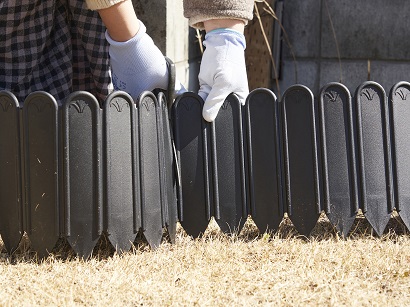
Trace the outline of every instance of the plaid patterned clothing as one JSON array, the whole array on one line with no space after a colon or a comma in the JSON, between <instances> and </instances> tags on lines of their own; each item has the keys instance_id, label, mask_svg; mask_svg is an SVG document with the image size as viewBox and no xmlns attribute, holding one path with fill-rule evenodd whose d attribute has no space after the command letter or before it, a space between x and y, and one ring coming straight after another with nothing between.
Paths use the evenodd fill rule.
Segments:
<instances>
[{"instance_id":1,"label":"plaid patterned clothing","mask_svg":"<svg viewBox=\"0 0 410 307\"><path fill-rule=\"evenodd\" d=\"M109 64L108 44L104 37L105 28L96 11L88 10L84 0L23 0L19 1L11 0L0 0L0 89L8 90L15 94L21 104L30 92L40 90L47 91L55 97L58 102L62 103L69 94L78 90L86 90L92 93L102 102L113 89Z\"/></svg>"}]
</instances>

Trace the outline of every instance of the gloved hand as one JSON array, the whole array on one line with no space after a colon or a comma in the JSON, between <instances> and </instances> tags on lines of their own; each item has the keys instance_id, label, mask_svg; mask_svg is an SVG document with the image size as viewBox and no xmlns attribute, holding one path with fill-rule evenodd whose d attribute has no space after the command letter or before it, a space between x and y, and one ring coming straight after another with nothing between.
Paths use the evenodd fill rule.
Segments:
<instances>
[{"instance_id":1,"label":"gloved hand","mask_svg":"<svg viewBox=\"0 0 410 307\"><path fill-rule=\"evenodd\" d=\"M113 84L115 89L124 91L130 94L133 99L137 99L142 92L147 90L151 91L157 88L166 90L168 87L168 70L166 61L162 53L154 43L151 37L147 34L145 25L140 21L140 27L138 33L131 39L125 42L118 42L113 40L107 31L105 34L106 38L110 45L109 50ZM176 89L177 94L186 91L182 84L176 80Z\"/></svg>"},{"instance_id":2,"label":"gloved hand","mask_svg":"<svg viewBox=\"0 0 410 307\"><path fill-rule=\"evenodd\" d=\"M204 99L205 103L203 109L203 118L207 121L211 122L215 120L220 108L229 94L233 92L237 95L241 103L244 104L249 91L248 85L244 51L246 47L246 43L244 35L234 30L228 29L217 29L207 33L203 43L206 48L203 54L198 78L200 87L198 94Z\"/></svg>"}]
</instances>

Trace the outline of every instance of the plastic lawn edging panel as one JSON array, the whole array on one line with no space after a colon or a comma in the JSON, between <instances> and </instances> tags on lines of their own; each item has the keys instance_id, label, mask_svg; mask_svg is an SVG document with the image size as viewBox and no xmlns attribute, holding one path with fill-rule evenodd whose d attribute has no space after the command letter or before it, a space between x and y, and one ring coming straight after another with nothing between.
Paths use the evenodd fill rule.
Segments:
<instances>
[{"instance_id":1,"label":"plastic lawn edging panel","mask_svg":"<svg viewBox=\"0 0 410 307\"><path fill-rule=\"evenodd\" d=\"M320 127L323 177L324 189L324 205L326 213L330 221L342 235L346 237L352 226L358 210L357 181L353 123L352 101L350 93L346 87L338 83L332 83L323 88L320 95L319 109L320 115Z\"/></svg>"},{"instance_id":2,"label":"plastic lawn edging panel","mask_svg":"<svg viewBox=\"0 0 410 307\"><path fill-rule=\"evenodd\" d=\"M410 83L404 81L392 86L388 100L382 85L370 81L359 85L354 98L343 84L333 83L325 84L316 100L308 87L299 84L289 87L279 101L271 90L260 88L251 92L242 106L234 93L227 97L215 121L209 124L202 117L203 100L198 94L187 92L175 98L163 91L144 92L136 102L127 94L120 91L112 93L101 105L93 95L85 91L73 92L61 106L47 92L33 92L20 104L11 92L0 91L0 232L7 251L13 253L25 231L31 242L31 248L42 258L52 251L59 238L65 238L79 257L87 258L91 255L101 235L105 234L118 252L128 251L140 231L153 249L160 245L167 229L169 240L174 244L178 221L189 235L197 237L204 233L212 217L224 233L239 233L250 215L261 233L276 231L286 212L299 234L309 236L321 214L325 213L336 230L346 238L360 208L378 236L383 234L394 208L409 228L410 160L407 156L410 146L408 129Z\"/></svg>"}]
</instances>

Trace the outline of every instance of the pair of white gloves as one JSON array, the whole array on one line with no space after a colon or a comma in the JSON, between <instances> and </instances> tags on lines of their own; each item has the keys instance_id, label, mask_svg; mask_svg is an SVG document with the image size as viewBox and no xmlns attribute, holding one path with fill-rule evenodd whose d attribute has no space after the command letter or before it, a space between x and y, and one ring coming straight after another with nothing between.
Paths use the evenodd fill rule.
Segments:
<instances>
[{"instance_id":1,"label":"pair of white gloves","mask_svg":"<svg viewBox=\"0 0 410 307\"><path fill-rule=\"evenodd\" d=\"M205 102L203 109L203 118L209 122L214 121L227 96L231 93L235 93L243 105L249 92L245 62L244 52L246 44L244 35L234 30L228 29L217 29L207 33L203 43L206 48L203 54L200 68L200 72L198 76L200 88L198 93ZM106 31L106 38L110 45L109 49L113 81L115 89L126 91L135 99L144 91L157 88L168 89L168 70L164 56L147 33L144 24L140 21L140 28L137 34L131 39L125 42L115 42ZM177 95L187 90L177 81L175 90Z\"/></svg>"}]
</instances>

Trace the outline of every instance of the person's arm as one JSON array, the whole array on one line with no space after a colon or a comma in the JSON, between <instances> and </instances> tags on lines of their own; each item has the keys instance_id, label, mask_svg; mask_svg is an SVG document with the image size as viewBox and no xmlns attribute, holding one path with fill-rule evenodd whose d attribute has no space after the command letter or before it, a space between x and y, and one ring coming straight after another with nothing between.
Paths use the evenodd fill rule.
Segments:
<instances>
[{"instance_id":1,"label":"person's arm","mask_svg":"<svg viewBox=\"0 0 410 307\"><path fill-rule=\"evenodd\" d=\"M210 20L207 20L203 22L204 24L204 28L206 32L209 32L213 30L223 28L227 28L235 30L243 34L244 30L245 24L243 20L235 19L214 19Z\"/></svg>"},{"instance_id":2,"label":"person's arm","mask_svg":"<svg viewBox=\"0 0 410 307\"><path fill-rule=\"evenodd\" d=\"M106 27L109 34L112 39L118 42L124 42L134 37L137 33L139 29L139 23L135 11L133 7L132 1L126 0L113 5L110 7L98 10L98 12L102 20Z\"/></svg>"},{"instance_id":3,"label":"person's arm","mask_svg":"<svg viewBox=\"0 0 410 307\"><path fill-rule=\"evenodd\" d=\"M131 0L118 2L114 0L116 3L100 9L97 7L98 12L107 29L106 34L106 39L110 45L109 50L113 84L115 89L124 91L128 93L136 100L143 91L151 91L157 88L167 89L168 85L168 70L165 58L146 31L146 27L137 17Z\"/></svg>"}]
</instances>

